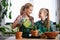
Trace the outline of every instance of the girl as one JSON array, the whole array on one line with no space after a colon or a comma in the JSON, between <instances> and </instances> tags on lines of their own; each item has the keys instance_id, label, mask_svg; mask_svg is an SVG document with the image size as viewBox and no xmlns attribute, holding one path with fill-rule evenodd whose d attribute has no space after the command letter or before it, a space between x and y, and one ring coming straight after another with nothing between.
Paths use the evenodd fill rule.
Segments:
<instances>
[{"instance_id":1,"label":"girl","mask_svg":"<svg viewBox=\"0 0 60 40\"><path fill-rule=\"evenodd\" d=\"M16 19L14 22L12 26L12 28L15 28L16 26L18 26L19 23L21 25L21 27L20 27L20 31L22 31L23 33L22 35L23 37L29 37L29 34L30 34L30 28L29 28L31 26L31 24L33 24L33 17L30 16L31 13L33 9L33 5L29 3L26 3L24 6L23 5L20 12L20 15ZM22 25L21 25L22 24Z\"/></svg>"},{"instance_id":2,"label":"girl","mask_svg":"<svg viewBox=\"0 0 60 40\"><path fill-rule=\"evenodd\" d=\"M39 18L41 18L41 20L36 22L35 24L37 25L37 28L39 32L39 35L43 35L44 37L44 32L50 32L54 31L53 25L52 21L49 20L49 10L45 8L41 8L39 12Z\"/></svg>"}]
</instances>

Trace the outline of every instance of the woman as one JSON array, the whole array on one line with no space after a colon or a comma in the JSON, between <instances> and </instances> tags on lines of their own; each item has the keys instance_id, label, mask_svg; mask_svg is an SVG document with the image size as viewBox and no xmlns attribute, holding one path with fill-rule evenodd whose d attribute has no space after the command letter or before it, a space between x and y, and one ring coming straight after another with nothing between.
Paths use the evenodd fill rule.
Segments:
<instances>
[{"instance_id":1,"label":"woman","mask_svg":"<svg viewBox=\"0 0 60 40\"><path fill-rule=\"evenodd\" d=\"M44 37L44 32L50 32L54 31L53 24L53 22L49 20L49 10L45 8L41 8L39 12L39 17L41 20L36 22L35 24L37 25L37 28L39 32L39 35L43 35Z\"/></svg>"},{"instance_id":2,"label":"woman","mask_svg":"<svg viewBox=\"0 0 60 40\"><path fill-rule=\"evenodd\" d=\"M22 36L25 37L29 37L30 31L30 27L33 23L33 17L30 16L31 13L33 9L33 5L29 3L27 3L23 6L22 7L20 13L20 14L16 19L13 24L12 27L13 28L17 27L19 23L21 26L20 28L20 32L21 30L23 32ZM22 24L23 25L21 25L21 24Z\"/></svg>"}]
</instances>

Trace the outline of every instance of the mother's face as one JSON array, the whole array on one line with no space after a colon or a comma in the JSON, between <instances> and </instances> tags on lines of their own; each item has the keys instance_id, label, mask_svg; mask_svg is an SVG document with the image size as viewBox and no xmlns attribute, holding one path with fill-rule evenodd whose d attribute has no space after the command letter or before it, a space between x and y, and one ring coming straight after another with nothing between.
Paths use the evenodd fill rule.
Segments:
<instances>
[{"instance_id":1,"label":"mother's face","mask_svg":"<svg viewBox=\"0 0 60 40\"><path fill-rule=\"evenodd\" d=\"M29 15L32 13L33 7L29 7L28 9L25 9L26 14Z\"/></svg>"}]
</instances>

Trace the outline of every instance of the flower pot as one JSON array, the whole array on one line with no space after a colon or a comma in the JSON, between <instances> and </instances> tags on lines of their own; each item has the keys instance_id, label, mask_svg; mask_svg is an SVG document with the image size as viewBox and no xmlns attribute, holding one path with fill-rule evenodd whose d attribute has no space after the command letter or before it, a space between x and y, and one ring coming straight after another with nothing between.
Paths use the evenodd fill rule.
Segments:
<instances>
[{"instance_id":1,"label":"flower pot","mask_svg":"<svg viewBox=\"0 0 60 40\"><path fill-rule=\"evenodd\" d=\"M37 37L38 35L38 30L31 30L31 33L33 37Z\"/></svg>"},{"instance_id":2,"label":"flower pot","mask_svg":"<svg viewBox=\"0 0 60 40\"><path fill-rule=\"evenodd\" d=\"M22 39L22 32L16 32L16 39Z\"/></svg>"},{"instance_id":3,"label":"flower pot","mask_svg":"<svg viewBox=\"0 0 60 40\"><path fill-rule=\"evenodd\" d=\"M45 32L45 36L46 35L48 39L55 39L58 34L58 32Z\"/></svg>"}]
</instances>

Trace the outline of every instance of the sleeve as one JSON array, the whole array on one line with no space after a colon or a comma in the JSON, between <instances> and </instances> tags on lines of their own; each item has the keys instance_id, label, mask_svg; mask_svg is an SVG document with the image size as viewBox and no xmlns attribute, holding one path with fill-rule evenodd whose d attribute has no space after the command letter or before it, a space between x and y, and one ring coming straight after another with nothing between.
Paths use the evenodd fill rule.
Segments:
<instances>
[{"instance_id":1,"label":"sleeve","mask_svg":"<svg viewBox=\"0 0 60 40\"><path fill-rule=\"evenodd\" d=\"M50 27L51 31L56 31L56 27L54 26L52 21L50 21Z\"/></svg>"},{"instance_id":2,"label":"sleeve","mask_svg":"<svg viewBox=\"0 0 60 40\"><path fill-rule=\"evenodd\" d=\"M43 34L42 28L39 22L39 21L34 24L37 26L37 30L39 31L39 35Z\"/></svg>"},{"instance_id":3,"label":"sleeve","mask_svg":"<svg viewBox=\"0 0 60 40\"><path fill-rule=\"evenodd\" d=\"M12 23L12 28L16 28L14 27L18 26L18 22L21 17L20 14L15 20L13 24Z\"/></svg>"},{"instance_id":4,"label":"sleeve","mask_svg":"<svg viewBox=\"0 0 60 40\"><path fill-rule=\"evenodd\" d=\"M37 29L39 29L38 24L38 22L35 22L37 23L33 23L36 25Z\"/></svg>"}]
</instances>

